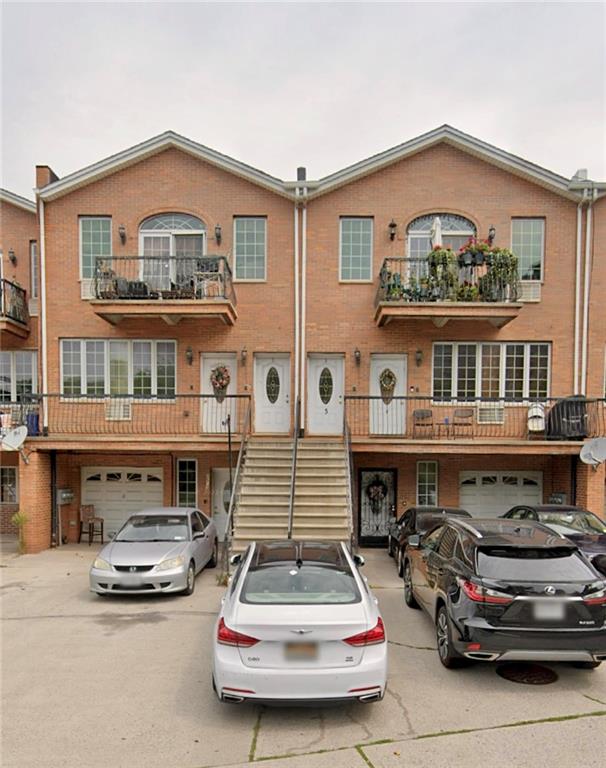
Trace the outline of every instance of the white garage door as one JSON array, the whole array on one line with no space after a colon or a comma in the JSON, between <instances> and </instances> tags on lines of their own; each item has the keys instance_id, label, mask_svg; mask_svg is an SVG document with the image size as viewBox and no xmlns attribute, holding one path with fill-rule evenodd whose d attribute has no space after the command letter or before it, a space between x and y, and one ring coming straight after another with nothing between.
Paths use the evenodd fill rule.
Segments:
<instances>
[{"instance_id":1,"label":"white garage door","mask_svg":"<svg viewBox=\"0 0 606 768\"><path fill-rule=\"evenodd\" d=\"M509 510L512 506L523 504L542 504L542 472L511 472L461 472L459 484L459 505L475 517L497 517Z\"/></svg>"},{"instance_id":2,"label":"white garage door","mask_svg":"<svg viewBox=\"0 0 606 768\"><path fill-rule=\"evenodd\" d=\"M161 468L139 467L83 467L81 471L82 487L82 504L93 504L97 515L104 518L105 538L115 534L130 515L150 507L163 506L163 472Z\"/></svg>"}]
</instances>

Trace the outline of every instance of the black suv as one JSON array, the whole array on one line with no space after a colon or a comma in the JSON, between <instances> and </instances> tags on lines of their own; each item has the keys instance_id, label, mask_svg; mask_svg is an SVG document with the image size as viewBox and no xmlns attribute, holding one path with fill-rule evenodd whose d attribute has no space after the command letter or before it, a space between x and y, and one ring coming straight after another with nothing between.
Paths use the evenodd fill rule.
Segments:
<instances>
[{"instance_id":1,"label":"black suv","mask_svg":"<svg viewBox=\"0 0 606 768\"><path fill-rule=\"evenodd\" d=\"M459 508L423 505L409 508L398 519L392 519L388 532L388 553L391 557L395 557L399 576L403 576L403 556L410 536L414 534L423 535L444 521L447 516L472 517L467 511Z\"/></svg>"},{"instance_id":2,"label":"black suv","mask_svg":"<svg viewBox=\"0 0 606 768\"><path fill-rule=\"evenodd\" d=\"M606 657L606 580L571 542L539 523L499 519L450 519L421 538L410 536L404 559L404 599L410 608L423 607L435 622L439 657L445 667L454 667L465 658L485 661L526 660L571 661L588 668L597 667Z\"/></svg>"}]
</instances>

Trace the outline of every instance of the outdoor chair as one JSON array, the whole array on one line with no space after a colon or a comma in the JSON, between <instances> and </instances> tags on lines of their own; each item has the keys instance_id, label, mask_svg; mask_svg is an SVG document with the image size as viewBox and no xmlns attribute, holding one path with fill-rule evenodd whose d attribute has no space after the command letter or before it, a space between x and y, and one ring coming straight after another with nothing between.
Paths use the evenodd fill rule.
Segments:
<instances>
[{"instance_id":1,"label":"outdoor chair","mask_svg":"<svg viewBox=\"0 0 606 768\"><path fill-rule=\"evenodd\" d=\"M468 436L473 438L473 431L474 409L469 407L465 408L455 408L453 414L453 437Z\"/></svg>"},{"instance_id":2,"label":"outdoor chair","mask_svg":"<svg viewBox=\"0 0 606 768\"><path fill-rule=\"evenodd\" d=\"M433 437L434 424L433 417L433 413L431 409L418 409L413 411L412 415L413 425L413 438L425 436Z\"/></svg>"},{"instance_id":3,"label":"outdoor chair","mask_svg":"<svg viewBox=\"0 0 606 768\"><path fill-rule=\"evenodd\" d=\"M83 532L87 532L89 547L92 543L95 535L99 535L101 543L103 543L104 537L104 519L95 515L95 510L94 505L82 505L80 508L80 518L78 540L80 544Z\"/></svg>"}]
</instances>

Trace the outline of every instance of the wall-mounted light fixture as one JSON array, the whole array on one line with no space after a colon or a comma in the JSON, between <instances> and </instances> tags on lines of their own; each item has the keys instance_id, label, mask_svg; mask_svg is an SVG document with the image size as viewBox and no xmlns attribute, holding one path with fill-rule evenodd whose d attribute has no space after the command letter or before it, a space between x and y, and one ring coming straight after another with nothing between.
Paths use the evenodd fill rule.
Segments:
<instances>
[{"instance_id":1,"label":"wall-mounted light fixture","mask_svg":"<svg viewBox=\"0 0 606 768\"><path fill-rule=\"evenodd\" d=\"M496 235L496 230L494 226L495 225L491 225L488 232L488 241L491 245Z\"/></svg>"},{"instance_id":2,"label":"wall-mounted light fixture","mask_svg":"<svg viewBox=\"0 0 606 768\"><path fill-rule=\"evenodd\" d=\"M393 218L392 219L388 225L389 235L390 240L393 241L395 240L397 231L397 224Z\"/></svg>"},{"instance_id":3,"label":"wall-mounted light fixture","mask_svg":"<svg viewBox=\"0 0 606 768\"><path fill-rule=\"evenodd\" d=\"M241 350L240 357L240 358L242 365L245 365L247 360L248 353L247 352L247 348L245 347Z\"/></svg>"},{"instance_id":4,"label":"wall-mounted light fixture","mask_svg":"<svg viewBox=\"0 0 606 768\"><path fill-rule=\"evenodd\" d=\"M120 224L118 228L118 232L120 239L121 243L124 245L126 241L126 228L124 224Z\"/></svg>"},{"instance_id":5,"label":"wall-mounted light fixture","mask_svg":"<svg viewBox=\"0 0 606 768\"><path fill-rule=\"evenodd\" d=\"M10 248L8 252L9 262L10 260L11 264L16 265L17 261L17 258L14 249Z\"/></svg>"},{"instance_id":6,"label":"wall-mounted light fixture","mask_svg":"<svg viewBox=\"0 0 606 768\"><path fill-rule=\"evenodd\" d=\"M354 353L354 357L356 365L360 365L361 361L361 352L359 348L355 348Z\"/></svg>"},{"instance_id":7,"label":"wall-mounted light fixture","mask_svg":"<svg viewBox=\"0 0 606 768\"><path fill-rule=\"evenodd\" d=\"M185 351L185 355L187 363L190 367L193 363L194 355L193 350L191 346L188 346Z\"/></svg>"},{"instance_id":8,"label":"wall-mounted light fixture","mask_svg":"<svg viewBox=\"0 0 606 768\"><path fill-rule=\"evenodd\" d=\"M418 367L422 365L424 357L424 353L422 349L417 349L415 352L415 362L417 366Z\"/></svg>"},{"instance_id":9,"label":"wall-mounted light fixture","mask_svg":"<svg viewBox=\"0 0 606 768\"><path fill-rule=\"evenodd\" d=\"M215 237L215 238L217 245L220 245L222 240L222 228L220 224L216 224L214 229Z\"/></svg>"}]
</instances>

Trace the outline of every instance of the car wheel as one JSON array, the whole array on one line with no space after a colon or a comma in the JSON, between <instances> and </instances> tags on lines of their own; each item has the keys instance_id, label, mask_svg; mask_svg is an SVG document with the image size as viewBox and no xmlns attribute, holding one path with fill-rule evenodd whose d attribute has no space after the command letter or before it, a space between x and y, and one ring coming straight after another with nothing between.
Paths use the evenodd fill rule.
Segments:
<instances>
[{"instance_id":1,"label":"car wheel","mask_svg":"<svg viewBox=\"0 0 606 768\"><path fill-rule=\"evenodd\" d=\"M388 542L387 544L388 554L390 557L394 557L394 553L392 545L392 539L390 535L388 535Z\"/></svg>"},{"instance_id":2,"label":"car wheel","mask_svg":"<svg viewBox=\"0 0 606 768\"><path fill-rule=\"evenodd\" d=\"M573 662L573 666L580 669L595 669L599 667L601 663L600 661L589 661L585 662Z\"/></svg>"},{"instance_id":3,"label":"car wheel","mask_svg":"<svg viewBox=\"0 0 606 768\"><path fill-rule=\"evenodd\" d=\"M218 542L216 538L214 544L212 553L210 558L207 564L207 568L216 568L218 561Z\"/></svg>"},{"instance_id":4,"label":"car wheel","mask_svg":"<svg viewBox=\"0 0 606 768\"><path fill-rule=\"evenodd\" d=\"M398 576L403 578L403 553L401 547L398 547L396 554L396 560Z\"/></svg>"},{"instance_id":5,"label":"car wheel","mask_svg":"<svg viewBox=\"0 0 606 768\"><path fill-rule=\"evenodd\" d=\"M189 565L187 573L186 586L181 595L187 596L193 594L195 586L195 568L192 560Z\"/></svg>"},{"instance_id":6,"label":"car wheel","mask_svg":"<svg viewBox=\"0 0 606 768\"><path fill-rule=\"evenodd\" d=\"M403 575L404 583L404 601L409 608L418 609L419 606L414 596L412 588L412 576L410 563L407 560L404 565L404 571Z\"/></svg>"},{"instance_id":7,"label":"car wheel","mask_svg":"<svg viewBox=\"0 0 606 768\"><path fill-rule=\"evenodd\" d=\"M454 649L452 642L452 637L449 619L446 608L443 604L438 611L436 619L436 633L437 647L440 660L443 666L447 668L454 668L461 665L462 658Z\"/></svg>"}]
</instances>

